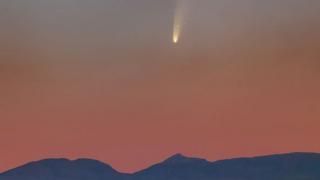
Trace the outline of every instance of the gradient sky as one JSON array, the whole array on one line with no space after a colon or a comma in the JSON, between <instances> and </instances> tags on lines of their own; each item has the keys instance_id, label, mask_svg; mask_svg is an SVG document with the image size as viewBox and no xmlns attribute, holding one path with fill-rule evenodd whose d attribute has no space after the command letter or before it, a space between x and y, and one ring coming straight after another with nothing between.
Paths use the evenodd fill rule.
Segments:
<instances>
[{"instance_id":1,"label":"gradient sky","mask_svg":"<svg viewBox=\"0 0 320 180\"><path fill-rule=\"evenodd\" d=\"M320 4L318 0L190 0L189 10L179 44L172 44L172 34L175 5L174 0L7 0L0 0L0 172L33 160L56 157L78 158L83 157L94 158L109 163L120 171L131 172L144 168L177 152L214 160L242 156L250 156L297 151L309 151L320 152Z\"/></svg>"}]
</instances>

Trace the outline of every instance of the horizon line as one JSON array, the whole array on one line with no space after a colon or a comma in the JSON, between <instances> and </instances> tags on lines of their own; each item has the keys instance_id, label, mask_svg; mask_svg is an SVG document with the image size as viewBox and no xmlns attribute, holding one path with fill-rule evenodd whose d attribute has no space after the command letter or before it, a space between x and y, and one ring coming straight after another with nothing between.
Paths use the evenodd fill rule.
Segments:
<instances>
[{"instance_id":1,"label":"horizon line","mask_svg":"<svg viewBox=\"0 0 320 180\"><path fill-rule=\"evenodd\" d=\"M127 174L129 175L137 173L149 168L157 164L159 164L175 156L180 156L186 158L196 159L200 160L204 160L210 163L215 163L215 162L231 160L242 159L247 159L260 158L274 156L288 155L301 154L316 154L320 155L320 152L297 151L296 151L291 152L278 153L270 154L257 155L249 156L245 156L233 157L215 160L210 161L205 158L198 157L192 156L187 156L182 153L176 153L169 156L163 160L158 162L153 163L150 165L146 167L136 171L132 172L126 172L120 171L116 168L115 168L110 164L100 160L92 158L85 158L87 157L79 158L68 158L64 157L58 158L45 158L37 160L33 160L22 164L4 171L0 172L0 175L7 172L15 169L29 164L34 163L40 162L48 160L65 160L71 162L82 160L96 161L111 167L114 170L119 173L123 174Z\"/></svg>"}]
</instances>

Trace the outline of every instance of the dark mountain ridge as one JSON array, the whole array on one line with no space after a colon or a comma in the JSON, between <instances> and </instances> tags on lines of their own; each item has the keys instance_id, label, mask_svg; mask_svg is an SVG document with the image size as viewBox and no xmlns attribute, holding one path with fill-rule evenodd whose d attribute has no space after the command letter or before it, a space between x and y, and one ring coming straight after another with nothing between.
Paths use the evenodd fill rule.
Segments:
<instances>
[{"instance_id":1,"label":"dark mountain ridge","mask_svg":"<svg viewBox=\"0 0 320 180\"><path fill-rule=\"evenodd\" d=\"M96 160L86 159L80 159L72 161L67 159L48 159L32 162L0 174L0 180L320 180L320 153L291 153L289 154L281 154L248 158L237 158L210 162L204 159L187 157L180 154L176 154L161 162L143 170L130 174L118 172L109 165Z\"/></svg>"},{"instance_id":2,"label":"dark mountain ridge","mask_svg":"<svg viewBox=\"0 0 320 180\"><path fill-rule=\"evenodd\" d=\"M32 162L17 168L8 171L0 174L0 180L62 180L85 180L89 179L93 180L108 179L120 179L124 178L127 174L121 173L113 169L111 166L96 160L86 159L78 159L73 161L66 159L46 159L38 161Z\"/></svg>"}]
</instances>

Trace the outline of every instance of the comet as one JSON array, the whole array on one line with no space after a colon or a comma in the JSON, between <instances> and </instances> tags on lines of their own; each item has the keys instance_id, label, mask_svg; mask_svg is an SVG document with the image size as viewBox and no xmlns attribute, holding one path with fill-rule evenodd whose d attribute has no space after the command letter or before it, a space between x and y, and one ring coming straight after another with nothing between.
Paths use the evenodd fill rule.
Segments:
<instances>
[{"instance_id":1,"label":"comet","mask_svg":"<svg viewBox=\"0 0 320 180\"><path fill-rule=\"evenodd\" d=\"M178 23L177 25L174 25L173 41L174 43L178 43L180 35L181 29L181 27Z\"/></svg>"},{"instance_id":2,"label":"comet","mask_svg":"<svg viewBox=\"0 0 320 180\"><path fill-rule=\"evenodd\" d=\"M189 0L176 0L176 7L174 16L173 33L173 43L178 43L181 35L182 34L183 26L185 23L185 19L188 7L187 5Z\"/></svg>"}]
</instances>

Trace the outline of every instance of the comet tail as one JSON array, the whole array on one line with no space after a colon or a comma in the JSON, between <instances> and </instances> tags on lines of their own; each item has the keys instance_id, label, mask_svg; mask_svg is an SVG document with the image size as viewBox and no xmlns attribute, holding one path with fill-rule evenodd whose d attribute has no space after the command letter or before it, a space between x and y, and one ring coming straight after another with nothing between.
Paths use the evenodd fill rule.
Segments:
<instances>
[{"instance_id":1,"label":"comet tail","mask_svg":"<svg viewBox=\"0 0 320 180\"><path fill-rule=\"evenodd\" d=\"M181 35L184 22L184 21L186 14L186 9L187 0L176 0L177 3L176 6L174 18L173 33L173 41L174 43L178 43L179 40Z\"/></svg>"}]
</instances>

